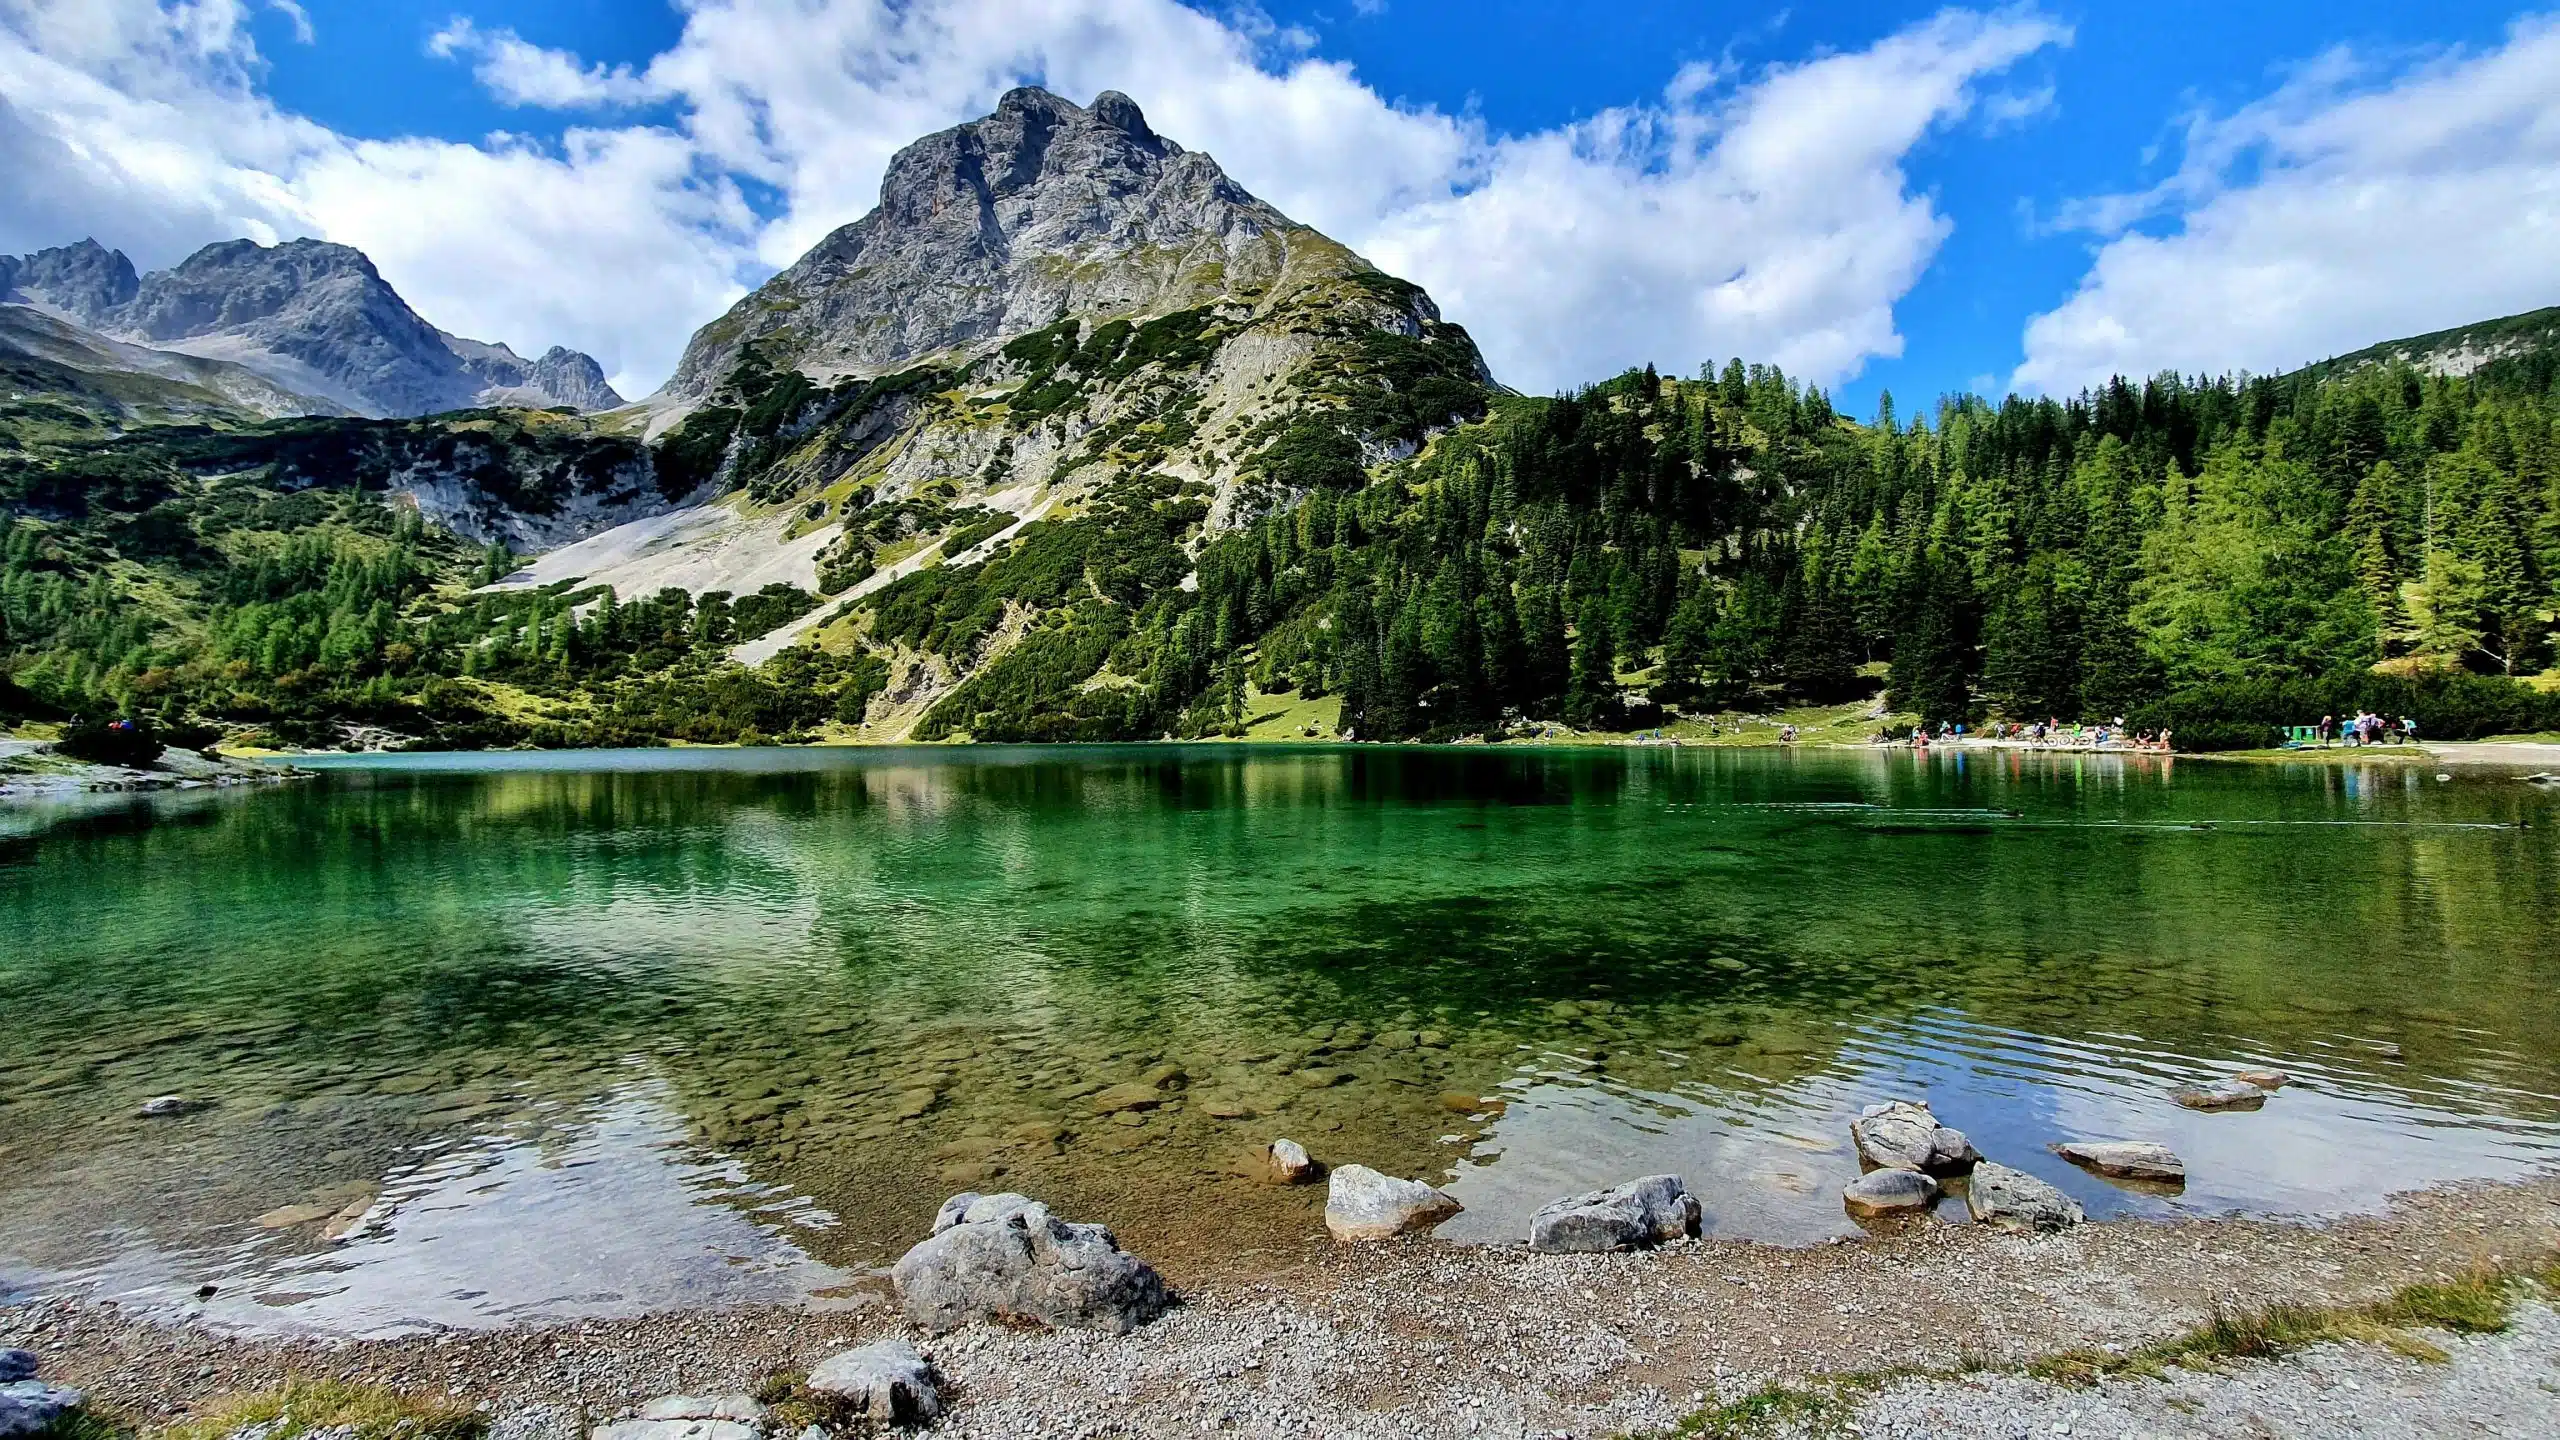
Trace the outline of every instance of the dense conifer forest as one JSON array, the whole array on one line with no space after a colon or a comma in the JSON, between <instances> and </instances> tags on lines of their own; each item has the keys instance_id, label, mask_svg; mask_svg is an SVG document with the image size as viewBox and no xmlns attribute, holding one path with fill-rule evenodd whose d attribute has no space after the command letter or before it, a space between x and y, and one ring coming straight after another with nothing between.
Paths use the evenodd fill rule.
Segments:
<instances>
[{"instance_id":1,"label":"dense conifer forest","mask_svg":"<svg viewBox=\"0 0 2560 1440\"><path fill-rule=\"evenodd\" d=\"M74 417L21 414L0 457L0 712L18 720L130 714L178 735L256 734L281 743L337 744L357 725L440 746L806 739L859 722L898 657L930 656L960 682L923 716L919 739L1122 739L1238 733L1251 695L1339 696L1342 730L1366 740L1646 729L1685 715L1883 697L1899 722L2119 718L2208 749L2265 744L2273 726L2364 708L2413 717L2441 738L2560 727L2560 694L2528 682L2560 664L2560 388L2553 354L2533 350L2451 377L2387 359L2278 377L2123 381L2067 400L1957 397L1906 417L1888 400L1861 422L1772 367L1731 363L1686 380L1640 371L1552 400L1496 396L1486 419L1439 433L1418 455L1368 466L1340 432L1299 424L1268 438L1246 523L1211 531L1206 488L1133 467L1061 517L1027 525L985 562L924 569L838 607L842 643L796 647L753 670L728 659L730 645L832 601L785 585L744 596L618 596L595 586L470 593L515 565L393 510L363 466L218 471L152 431L82 439ZM845 504L849 576L869 574L870 544L902 533L860 495ZM560 461L566 469L704 463L601 441ZM983 511L935 512L976 541L996 532Z\"/></svg>"}]
</instances>

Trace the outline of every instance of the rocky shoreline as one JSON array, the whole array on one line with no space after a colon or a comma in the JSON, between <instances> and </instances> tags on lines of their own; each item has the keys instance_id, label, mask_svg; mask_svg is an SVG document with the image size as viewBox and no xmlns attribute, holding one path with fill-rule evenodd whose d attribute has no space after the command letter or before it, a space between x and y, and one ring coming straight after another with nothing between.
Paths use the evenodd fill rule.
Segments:
<instances>
[{"instance_id":1,"label":"rocky shoreline","mask_svg":"<svg viewBox=\"0 0 2560 1440\"><path fill-rule=\"evenodd\" d=\"M970 1320L938 1334L902 1313L887 1279L805 1307L701 1311L369 1340L237 1337L67 1297L0 1308L0 1343L43 1355L48 1382L82 1388L102 1415L145 1427L216 1409L222 1398L302 1379L350 1382L477 1408L500 1440L572 1440L669 1397L780 1396L773 1419L792 1418L789 1396L832 1355L879 1341L909 1344L937 1377L938 1434L981 1436L1138 1434L1595 1436L1656 1431L1777 1382L1874 1371L2013 1372L2059 1352L2121 1353L2185 1331L2237 1306L2369 1304L2404 1286L2560 1256L2560 1178L2417 1192L2378 1215L2315 1226L2263 1219L2097 1222L2052 1233L1927 1224L1809 1249L1683 1238L1644 1252L1555 1254L1407 1239L1352 1245L1313 1235L1256 1279L1215 1279L1181 1288L1160 1316L1125 1331Z\"/></svg>"},{"instance_id":2,"label":"rocky shoreline","mask_svg":"<svg viewBox=\"0 0 2560 1440\"><path fill-rule=\"evenodd\" d=\"M83 761L54 753L43 741L0 739L0 802L53 800L88 794L189 790L276 783L302 778L305 773L287 766L219 754L171 748L165 751L150 770Z\"/></svg>"}]
</instances>

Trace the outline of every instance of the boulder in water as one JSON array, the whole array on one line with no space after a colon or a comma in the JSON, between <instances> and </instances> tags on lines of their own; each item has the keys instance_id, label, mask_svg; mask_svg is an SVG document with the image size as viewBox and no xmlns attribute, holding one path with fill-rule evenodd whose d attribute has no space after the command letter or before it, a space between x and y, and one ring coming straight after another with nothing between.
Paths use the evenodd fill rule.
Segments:
<instances>
[{"instance_id":1,"label":"boulder in water","mask_svg":"<svg viewBox=\"0 0 2560 1440\"><path fill-rule=\"evenodd\" d=\"M2234 1080L2206 1087L2186 1087L2173 1092L2172 1098L2182 1107L2203 1111L2254 1110L2262 1107L2269 1095L2267 1090L2256 1085Z\"/></svg>"},{"instance_id":2,"label":"boulder in water","mask_svg":"<svg viewBox=\"0 0 2560 1440\"><path fill-rule=\"evenodd\" d=\"M2183 1182L2187 1174L2183 1160L2166 1146L2153 1142L2129 1141L2094 1141L2061 1143L2053 1148L2058 1155L2085 1169L2108 1177L2156 1182Z\"/></svg>"},{"instance_id":3,"label":"boulder in water","mask_svg":"<svg viewBox=\"0 0 2560 1440\"><path fill-rule=\"evenodd\" d=\"M1285 1138L1273 1140L1266 1153L1273 1177L1282 1183L1294 1185L1314 1181L1321 1173L1321 1168L1298 1142Z\"/></svg>"},{"instance_id":4,"label":"boulder in water","mask_svg":"<svg viewBox=\"0 0 2560 1440\"><path fill-rule=\"evenodd\" d=\"M2235 1083L2254 1086L2271 1092L2282 1088L2291 1083L2291 1077L2285 1072L2273 1069L2254 1069L2240 1072L2233 1077Z\"/></svg>"},{"instance_id":5,"label":"boulder in water","mask_svg":"<svg viewBox=\"0 0 2560 1440\"><path fill-rule=\"evenodd\" d=\"M1868 1172L1843 1190L1843 1203L1849 1214L1860 1219L1875 1219L1924 1212L1940 1197L1940 1187L1935 1179L1919 1171L1906 1169L1883 1169Z\"/></svg>"},{"instance_id":6,"label":"boulder in water","mask_svg":"<svg viewBox=\"0 0 2560 1440\"><path fill-rule=\"evenodd\" d=\"M2081 1206L2054 1186L2028 1173L1986 1161L1975 1166L1966 1186L1967 1205L1975 1221L2011 1230L2050 1233L2080 1224L2086 1218Z\"/></svg>"},{"instance_id":7,"label":"boulder in water","mask_svg":"<svg viewBox=\"0 0 2560 1440\"><path fill-rule=\"evenodd\" d=\"M1417 1181L1390 1177L1362 1165L1343 1165L1331 1171L1325 1217L1328 1230L1339 1241L1381 1240L1430 1227L1461 1212L1464 1206L1444 1192Z\"/></svg>"},{"instance_id":8,"label":"boulder in water","mask_svg":"<svg viewBox=\"0 0 2560 1440\"><path fill-rule=\"evenodd\" d=\"M1548 1253L1592 1253L1642 1249L1696 1235L1701 1221L1701 1206L1677 1175L1655 1175L1550 1203L1534 1214L1530 1234L1531 1249Z\"/></svg>"},{"instance_id":9,"label":"boulder in water","mask_svg":"<svg viewBox=\"0 0 2560 1440\"><path fill-rule=\"evenodd\" d=\"M990 1196L963 1193L944 1202L930 1238L909 1250L893 1269L894 1286L911 1321L936 1334L980 1318L1018 1318L1058 1327L1095 1328L1125 1333L1161 1313L1170 1301L1160 1276L1144 1261L1122 1250L1107 1227L1059 1220L1044 1204L1014 1193Z\"/></svg>"},{"instance_id":10,"label":"boulder in water","mask_svg":"<svg viewBox=\"0 0 2560 1440\"><path fill-rule=\"evenodd\" d=\"M1896 1100L1866 1107L1851 1125L1852 1137L1863 1165L1872 1170L1906 1169L1932 1175L1961 1174L1981 1158L1962 1131L1939 1124L1926 1103Z\"/></svg>"}]
</instances>

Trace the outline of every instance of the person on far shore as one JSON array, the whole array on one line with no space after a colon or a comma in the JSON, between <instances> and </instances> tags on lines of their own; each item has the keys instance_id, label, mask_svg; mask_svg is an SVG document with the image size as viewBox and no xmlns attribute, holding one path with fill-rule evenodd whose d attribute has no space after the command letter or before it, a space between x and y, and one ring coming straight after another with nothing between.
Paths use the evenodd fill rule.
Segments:
<instances>
[{"instance_id":1,"label":"person on far shore","mask_svg":"<svg viewBox=\"0 0 2560 1440\"><path fill-rule=\"evenodd\" d=\"M2323 715L2317 728L2320 746L2327 749L2330 745L2336 724L2334 715Z\"/></svg>"}]
</instances>

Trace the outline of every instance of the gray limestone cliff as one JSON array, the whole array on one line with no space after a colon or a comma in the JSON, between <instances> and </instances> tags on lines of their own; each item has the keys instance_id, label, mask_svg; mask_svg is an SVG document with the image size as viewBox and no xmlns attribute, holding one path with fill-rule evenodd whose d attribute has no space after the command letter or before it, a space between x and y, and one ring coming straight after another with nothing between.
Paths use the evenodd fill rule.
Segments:
<instances>
[{"instance_id":1,"label":"gray limestone cliff","mask_svg":"<svg viewBox=\"0 0 2560 1440\"><path fill-rule=\"evenodd\" d=\"M1262 301L1305 281L1372 269L1347 249L1296 223L1231 180L1212 158L1156 134L1128 96L1106 91L1087 109L1034 87L1004 94L992 115L917 140L893 157L875 211L840 229L694 336L664 394L676 400L700 400L725 380L751 342L766 363L824 380L892 374L927 358L964 358L1073 316L1097 319L1167 313L1222 300ZM1422 298L1415 321L1439 317Z\"/></svg>"}]
</instances>

